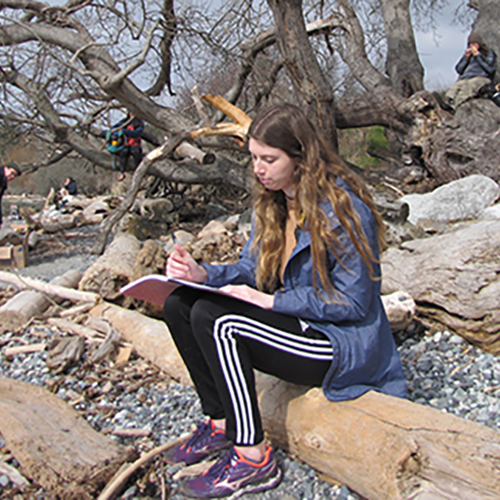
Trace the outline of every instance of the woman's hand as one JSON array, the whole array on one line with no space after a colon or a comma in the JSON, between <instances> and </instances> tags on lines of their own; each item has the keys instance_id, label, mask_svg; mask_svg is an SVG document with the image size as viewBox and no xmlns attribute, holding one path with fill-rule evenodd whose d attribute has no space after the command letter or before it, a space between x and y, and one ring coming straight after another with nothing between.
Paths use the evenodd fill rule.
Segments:
<instances>
[{"instance_id":1,"label":"woman's hand","mask_svg":"<svg viewBox=\"0 0 500 500\"><path fill-rule=\"evenodd\" d=\"M169 257L166 264L166 277L204 284L207 278L207 273L205 269L197 263L189 253L183 248L178 245L174 245L174 250Z\"/></svg>"},{"instance_id":2,"label":"woman's hand","mask_svg":"<svg viewBox=\"0 0 500 500\"><path fill-rule=\"evenodd\" d=\"M266 309L272 309L274 302L274 295L267 294L259 291L246 285L227 285L221 288L221 290L232 296L245 301Z\"/></svg>"}]
</instances>

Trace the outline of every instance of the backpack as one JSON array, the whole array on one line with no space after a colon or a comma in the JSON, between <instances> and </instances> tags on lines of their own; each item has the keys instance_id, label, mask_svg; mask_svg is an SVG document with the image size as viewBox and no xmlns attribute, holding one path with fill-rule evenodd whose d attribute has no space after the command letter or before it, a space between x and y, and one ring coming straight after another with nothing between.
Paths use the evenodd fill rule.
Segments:
<instances>
[{"instance_id":1,"label":"backpack","mask_svg":"<svg viewBox=\"0 0 500 500\"><path fill-rule=\"evenodd\" d=\"M498 106L500 107L500 84L494 85L491 81L481 87L477 92L475 97L478 98L490 99Z\"/></svg>"},{"instance_id":2,"label":"backpack","mask_svg":"<svg viewBox=\"0 0 500 500\"><path fill-rule=\"evenodd\" d=\"M125 137L122 129L118 130L111 130L106 132L106 148L109 153L113 154L117 154L125 145Z\"/></svg>"}]
</instances>

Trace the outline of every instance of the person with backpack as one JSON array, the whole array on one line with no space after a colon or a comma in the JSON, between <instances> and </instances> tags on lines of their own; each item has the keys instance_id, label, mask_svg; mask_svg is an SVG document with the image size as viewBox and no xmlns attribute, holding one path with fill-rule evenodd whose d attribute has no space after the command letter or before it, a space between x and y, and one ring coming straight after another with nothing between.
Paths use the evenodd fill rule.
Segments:
<instances>
[{"instance_id":1,"label":"person with backpack","mask_svg":"<svg viewBox=\"0 0 500 500\"><path fill-rule=\"evenodd\" d=\"M120 173L118 179L121 182L125 177L125 172L127 163L130 156L132 156L135 162L134 169L139 165L143 157L141 142L141 136L144 130L144 125L143 121L136 117L130 112L128 112L127 117L115 124L112 128L112 133L118 136L118 131L123 131L124 139L124 145L117 151L119 162L118 162Z\"/></svg>"},{"instance_id":2,"label":"person with backpack","mask_svg":"<svg viewBox=\"0 0 500 500\"><path fill-rule=\"evenodd\" d=\"M454 68L459 75L459 79L446 90L443 97L436 93L433 93L442 108L453 113L460 104L476 96L477 92L485 85L492 82L496 69L496 53L484 43L480 34L476 32L472 32L468 38L466 51Z\"/></svg>"}]
</instances>

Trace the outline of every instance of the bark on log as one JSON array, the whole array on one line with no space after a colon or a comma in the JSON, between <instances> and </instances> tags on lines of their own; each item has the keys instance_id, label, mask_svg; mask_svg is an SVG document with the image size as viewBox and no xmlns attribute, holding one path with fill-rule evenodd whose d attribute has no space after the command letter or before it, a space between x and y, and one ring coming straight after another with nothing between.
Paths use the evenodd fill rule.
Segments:
<instances>
[{"instance_id":1,"label":"bark on log","mask_svg":"<svg viewBox=\"0 0 500 500\"><path fill-rule=\"evenodd\" d=\"M500 262L498 249L500 248L500 220L485 220L459 224L450 232L429 238L412 240L402 244L400 248L389 248L382 256L382 293L390 293L396 290L405 290L412 296L417 305L417 311L420 316L432 322L436 322L457 333L473 344L488 352L500 355L500 296L498 292L500 284Z\"/></svg>"},{"instance_id":2,"label":"bark on log","mask_svg":"<svg viewBox=\"0 0 500 500\"><path fill-rule=\"evenodd\" d=\"M127 233L118 233L113 241L102 256L98 258L96 262L89 267L85 272L79 286L80 290L96 292L105 300L117 300L123 303L123 298L120 294L120 288L133 280L133 268L136 257L140 247L139 241L133 236Z\"/></svg>"},{"instance_id":3,"label":"bark on log","mask_svg":"<svg viewBox=\"0 0 500 500\"><path fill-rule=\"evenodd\" d=\"M473 422L404 400L372 392L352 401L334 403L327 401L320 388L310 389L281 381L273 377L257 373L257 385L264 428L269 439L319 471L348 486L370 500L397 500L410 499L442 500L498 499L500 495L500 433ZM106 317L123 336L137 347L138 352L174 378L183 378L186 372L164 323L145 317L134 311L125 310L113 305L100 304L90 312L94 315ZM159 355L161 349L169 356Z\"/></svg>"},{"instance_id":4,"label":"bark on log","mask_svg":"<svg viewBox=\"0 0 500 500\"><path fill-rule=\"evenodd\" d=\"M9 331L13 331L18 329L28 322L31 318L42 313L49 307L50 303L46 295L37 291L29 290L25 290L17 294L5 303L0 309L0 334ZM75 288L80 280L82 275L78 270L70 270L63 275L50 281L49 285L68 288L69 289ZM5 277L5 271L1 274Z\"/></svg>"},{"instance_id":5,"label":"bark on log","mask_svg":"<svg viewBox=\"0 0 500 500\"><path fill-rule=\"evenodd\" d=\"M0 431L9 450L20 464L23 474L38 483L53 494L54 498L82 500L93 500L122 464L135 458L136 453L131 449L121 447L109 438L93 430L89 424L74 410L61 399L43 388L26 383L0 377Z\"/></svg>"}]
</instances>

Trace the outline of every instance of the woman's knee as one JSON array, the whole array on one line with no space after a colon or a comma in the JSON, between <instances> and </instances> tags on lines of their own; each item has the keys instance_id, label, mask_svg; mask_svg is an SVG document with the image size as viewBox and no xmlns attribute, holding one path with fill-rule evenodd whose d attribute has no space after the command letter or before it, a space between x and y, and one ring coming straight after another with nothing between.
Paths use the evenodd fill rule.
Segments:
<instances>
[{"instance_id":1,"label":"woman's knee","mask_svg":"<svg viewBox=\"0 0 500 500\"><path fill-rule=\"evenodd\" d=\"M179 288L170 294L165 301L163 308L163 317L165 322L169 325L181 321L189 320L189 316L192 303L182 288Z\"/></svg>"}]
</instances>

